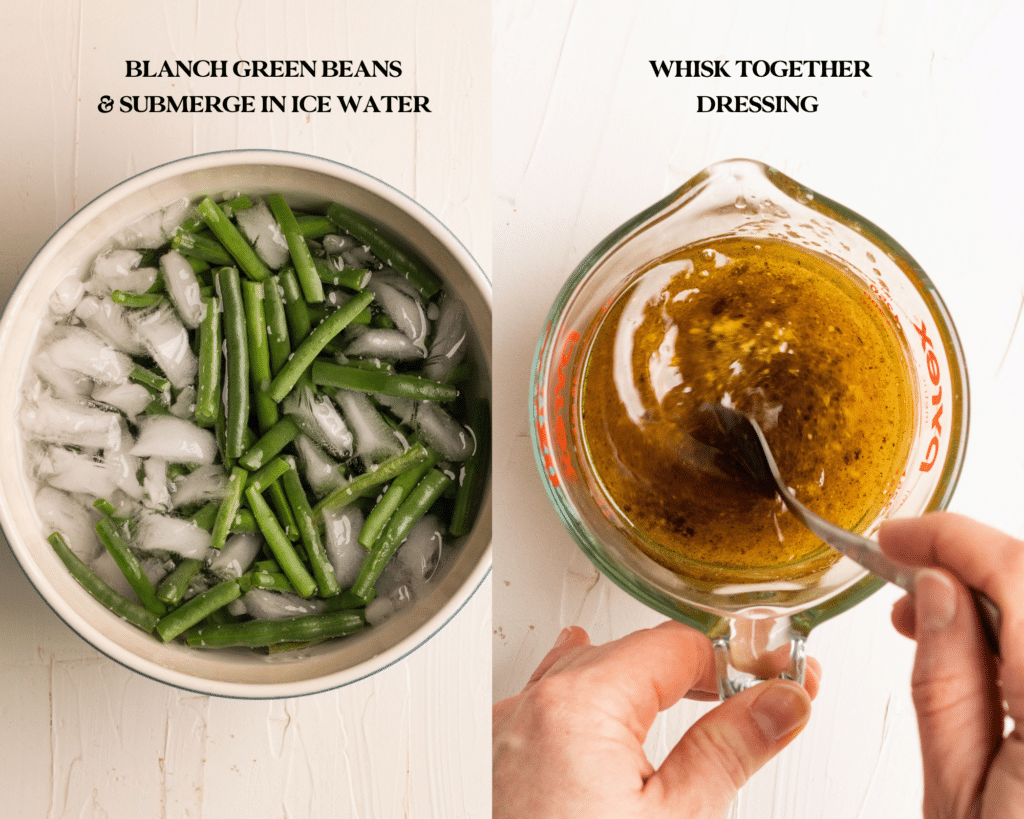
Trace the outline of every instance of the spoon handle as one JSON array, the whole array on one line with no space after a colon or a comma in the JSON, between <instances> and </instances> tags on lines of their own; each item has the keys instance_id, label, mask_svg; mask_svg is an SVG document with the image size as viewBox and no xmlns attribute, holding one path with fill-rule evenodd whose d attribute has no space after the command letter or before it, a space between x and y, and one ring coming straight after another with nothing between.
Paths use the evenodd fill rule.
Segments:
<instances>
[{"instance_id":1,"label":"spoon handle","mask_svg":"<svg viewBox=\"0 0 1024 819\"><path fill-rule=\"evenodd\" d=\"M791 495L780 492L780 496L789 508L820 538L830 546L876 575L912 594L916 577L917 569L889 558L874 541L839 527L814 513ZM989 648L996 657L1000 656L998 637L1001 623L1001 613L997 604L981 591L969 588L974 601L983 633Z\"/></svg>"}]
</instances>

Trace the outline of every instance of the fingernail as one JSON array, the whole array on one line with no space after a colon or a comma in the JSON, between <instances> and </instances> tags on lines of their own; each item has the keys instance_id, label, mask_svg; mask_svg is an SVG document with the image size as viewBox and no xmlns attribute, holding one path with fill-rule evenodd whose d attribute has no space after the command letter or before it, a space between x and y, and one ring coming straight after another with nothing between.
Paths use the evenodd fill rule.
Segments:
<instances>
[{"instance_id":1,"label":"fingernail","mask_svg":"<svg viewBox=\"0 0 1024 819\"><path fill-rule=\"evenodd\" d=\"M956 608L956 591L948 577L942 573L932 569L922 569L917 574L915 580L915 619L917 627L932 631L940 631L948 628L954 619Z\"/></svg>"},{"instance_id":2,"label":"fingernail","mask_svg":"<svg viewBox=\"0 0 1024 819\"><path fill-rule=\"evenodd\" d=\"M766 685L765 691L754 702L751 707L751 713L755 721L766 737L773 744L801 729L806 724L810 714L810 704L808 696L799 687L785 683L774 682Z\"/></svg>"},{"instance_id":3,"label":"fingernail","mask_svg":"<svg viewBox=\"0 0 1024 819\"><path fill-rule=\"evenodd\" d=\"M571 627L565 627L559 634L552 648L557 648L564 644L568 638L571 632Z\"/></svg>"}]
</instances>

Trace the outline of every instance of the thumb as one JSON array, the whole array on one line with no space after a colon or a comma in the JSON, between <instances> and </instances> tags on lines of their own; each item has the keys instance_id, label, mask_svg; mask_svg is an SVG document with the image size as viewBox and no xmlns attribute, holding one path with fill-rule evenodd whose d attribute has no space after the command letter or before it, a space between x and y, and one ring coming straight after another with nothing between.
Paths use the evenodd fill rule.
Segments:
<instances>
[{"instance_id":1,"label":"thumb","mask_svg":"<svg viewBox=\"0 0 1024 819\"><path fill-rule=\"evenodd\" d=\"M664 799L683 815L718 816L723 814L741 786L794 738L808 722L812 702L806 691L797 683L780 679L765 682L732 697L716 707L695 723L672 750L659 770L648 784L662 788Z\"/></svg>"}]
</instances>

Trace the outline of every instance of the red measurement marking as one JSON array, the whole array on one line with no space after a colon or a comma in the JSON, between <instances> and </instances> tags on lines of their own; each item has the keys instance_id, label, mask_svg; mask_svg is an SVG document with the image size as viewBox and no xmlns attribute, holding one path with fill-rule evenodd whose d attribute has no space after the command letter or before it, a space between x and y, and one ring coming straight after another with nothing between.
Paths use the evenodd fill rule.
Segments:
<instances>
[{"instance_id":1,"label":"red measurement marking","mask_svg":"<svg viewBox=\"0 0 1024 819\"><path fill-rule=\"evenodd\" d=\"M935 464L939 453L942 430L943 395L940 383L941 373L939 361L934 351L934 345L927 333L927 327L922 319L920 326L913 324L914 329L919 333L922 348L926 354L926 364L929 382L938 390L930 398L930 402L934 408L931 424L932 436L927 447L924 459L919 466L919 471L924 472L930 471Z\"/></svg>"}]
</instances>

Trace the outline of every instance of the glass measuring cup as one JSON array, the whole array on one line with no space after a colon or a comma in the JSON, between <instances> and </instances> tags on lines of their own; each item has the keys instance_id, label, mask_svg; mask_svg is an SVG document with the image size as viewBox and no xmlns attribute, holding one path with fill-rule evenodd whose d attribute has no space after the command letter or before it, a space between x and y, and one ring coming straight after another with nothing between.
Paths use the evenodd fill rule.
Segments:
<instances>
[{"instance_id":1,"label":"glass measuring cup","mask_svg":"<svg viewBox=\"0 0 1024 819\"><path fill-rule=\"evenodd\" d=\"M913 436L896 490L872 520L863 522L861 533L871 536L886 517L915 515L947 507L962 466L968 427L968 390L964 356L948 312L930 280L907 252L874 224L765 165L750 160L730 160L713 165L609 235L575 269L553 305L535 357L532 380L532 433L535 456L548 494L567 529L590 560L615 583L649 607L706 633L715 645L720 694L725 698L761 680L782 675L803 682L806 638L813 627L861 601L885 583L845 557L822 569L809 564L807 573L776 580L762 573L734 576L721 583L698 582L666 568L646 555L603 491L583 451L580 410L581 380L594 323L640 268L674 251L712 239L739 237L787 242L835 260L856 278L901 337L913 394Z\"/></svg>"}]
</instances>

